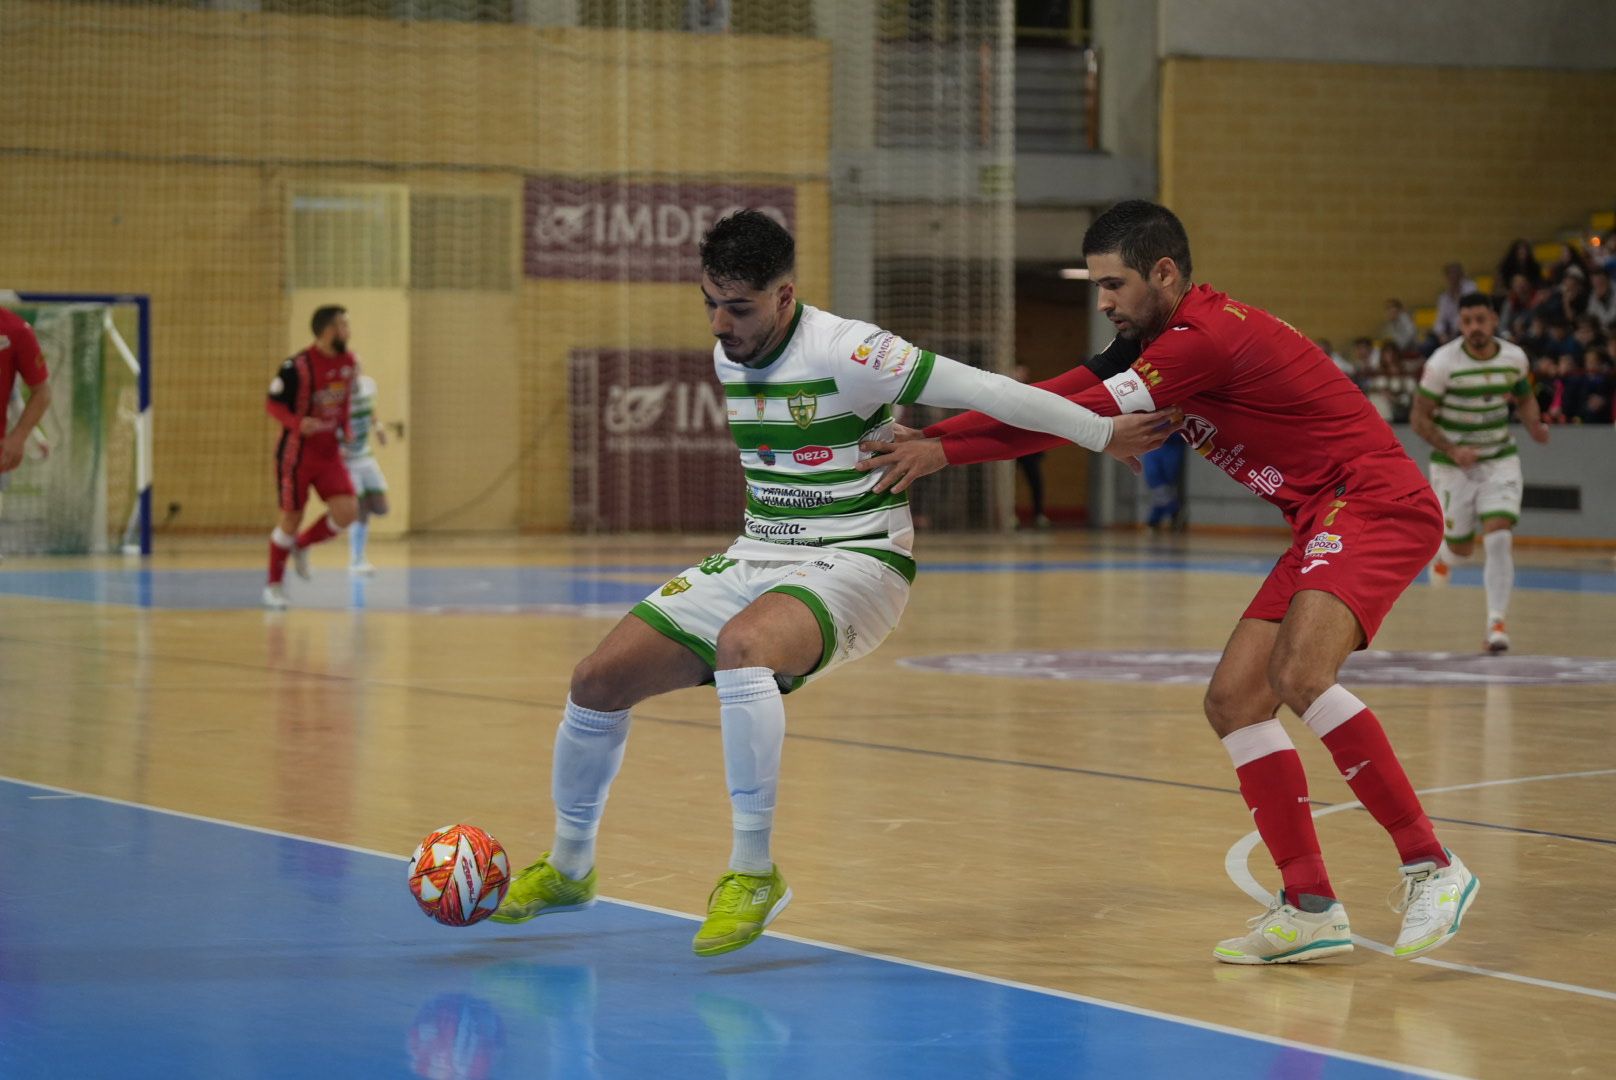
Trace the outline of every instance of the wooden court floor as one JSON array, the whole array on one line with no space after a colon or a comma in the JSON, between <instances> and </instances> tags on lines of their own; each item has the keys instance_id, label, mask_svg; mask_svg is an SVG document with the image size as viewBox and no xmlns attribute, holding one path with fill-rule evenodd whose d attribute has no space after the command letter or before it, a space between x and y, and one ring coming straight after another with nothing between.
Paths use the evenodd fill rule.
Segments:
<instances>
[{"instance_id":1,"label":"wooden court floor","mask_svg":"<svg viewBox=\"0 0 1616 1080\"><path fill-rule=\"evenodd\" d=\"M1074 534L928 541L904 624L875 654L791 696L775 854L797 897L776 927L784 932L1461 1075L1498 1078L1616 1076L1616 719L1612 683L1456 681L1354 687L1382 718L1444 839L1482 878L1482 890L1460 936L1425 962L1398 962L1367 947L1319 964L1249 970L1213 963L1208 949L1260 910L1241 883L1276 883L1262 848L1244 857L1250 823L1226 756L1198 713L1202 684L950 673L903 663L935 655L1026 653L1129 650L1171 670L1178 652L1216 652L1280 545L1271 539L1093 537ZM151 563L159 606L98 602L77 576L123 573L117 560L13 560L0 567L0 775L401 854L433 825L465 819L493 831L522 865L550 839L549 750L571 667L613 623L610 617L498 602L481 574L490 568L585 576L640 594L723 543L699 539L565 539L375 544L379 580L434 582L431 605L410 600L351 609L339 551L320 551L314 583L294 585L293 600L324 602L274 616L255 607L260 542L171 542ZM680 911L699 911L728 853L728 816L714 696L704 687L641 706L601 836L602 893ZM1610 553L1524 551L1510 626L1518 655L1616 661L1616 585ZM1383 899L1398 879L1394 849L1352 797L1314 737L1285 713L1312 779L1325 853L1358 935L1385 944L1399 923ZM1414 585L1375 642L1383 650L1473 654L1481 643L1482 591L1461 582L1442 590ZM160 606L168 582L193 581L188 605Z\"/></svg>"}]
</instances>

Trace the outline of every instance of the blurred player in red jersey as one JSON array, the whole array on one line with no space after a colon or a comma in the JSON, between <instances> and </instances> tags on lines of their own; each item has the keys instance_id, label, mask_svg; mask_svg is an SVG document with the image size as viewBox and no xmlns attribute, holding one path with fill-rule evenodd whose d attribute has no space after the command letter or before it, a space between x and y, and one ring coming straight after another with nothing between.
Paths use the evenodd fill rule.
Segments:
<instances>
[{"instance_id":1,"label":"blurred player in red jersey","mask_svg":"<svg viewBox=\"0 0 1616 1080\"><path fill-rule=\"evenodd\" d=\"M264 606L279 610L287 606L283 583L287 560L293 559L299 576L308 579L306 548L339 535L357 516L357 499L339 447L349 428L350 391L358 375L358 359L347 350L350 328L345 308L325 305L315 311L310 324L315 340L309 347L284 362L269 387L266 409L285 428L276 449L276 477L280 516L270 540L268 580L263 595ZM324 499L328 512L306 530L298 533L310 486Z\"/></svg>"},{"instance_id":2,"label":"blurred player in red jersey","mask_svg":"<svg viewBox=\"0 0 1616 1080\"><path fill-rule=\"evenodd\" d=\"M1268 313L1192 281L1188 236L1176 216L1160 205L1133 199L1111 208L1089 227L1082 246L1100 309L1118 329L1118 341L1087 364L1041 384L1105 416L1177 407L1184 413L1183 436L1197 453L1285 513L1294 538L1235 627L1206 693L1204 712L1230 755L1256 826L1282 874L1283 888L1249 934L1219 943L1213 957L1237 965L1305 961L1352 949L1348 918L1329 881L1315 832L1301 760L1276 714L1286 704L1322 739L1353 792L1395 842L1402 864L1402 928L1394 954L1411 957L1443 944L1455 933L1477 890L1477 880L1438 839L1374 712L1336 680L1344 659L1369 643L1398 596L1433 557L1444 532L1442 512L1417 466L1356 386L1307 337ZM1057 444L1058 439L1005 426L978 413L956 416L892 444L866 444L875 456L859 468L889 468L885 481L897 490L944 465L1007 459Z\"/></svg>"},{"instance_id":3,"label":"blurred player in red jersey","mask_svg":"<svg viewBox=\"0 0 1616 1080\"><path fill-rule=\"evenodd\" d=\"M52 400L46 365L34 332L27 322L11 311L0 307L0 498L8 485L11 473L23 460L29 435L33 434L43 449L48 451L48 445L36 430ZM27 403L21 410L14 426L7 425L18 375L31 390Z\"/></svg>"},{"instance_id":4,"label":"blurred player in red jersey","mask_svg":"<svg viewBox=\"0 0 1616 1080\"><path fill-rule=\"evenodd\" d=\"M0 474L8 473L22 463L28 438L45 414L51 401L48 373L36 336L27 322L11 311L0 308ZM32 393L15 426L8 429L5 404L11 401L15 380L19 375Z\"/></svg>"}]
</instances>

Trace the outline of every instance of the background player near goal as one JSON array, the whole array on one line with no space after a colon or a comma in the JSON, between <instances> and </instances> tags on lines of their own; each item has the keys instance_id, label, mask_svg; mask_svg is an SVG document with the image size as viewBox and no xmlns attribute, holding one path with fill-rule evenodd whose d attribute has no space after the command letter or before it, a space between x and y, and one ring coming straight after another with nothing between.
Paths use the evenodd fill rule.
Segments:
<instances>
[{"instance_id":1,"label":"background player near goal","mask_svg":"<svg viewBox=\"0 0 1616 1080\"><path fill-rule=\"evenodd\" d=\"M1550 436L1528 378L1529 360L1521 347L1497 337L1498 318L1487 295L1472 292L1461 298L1458 318L1460 335L1434 351L1423 368L1411 418L1413 429L1432 446L1430 477L1445 517L1445 537L1430 570L1433 585L1446 584L1454 567L1474 552L1478 521L1483 535L1487 613L1485 649L1496 654L1510 648L1506 620L1514 576L1512 529L1519 521L1524 482L1517 447L1508 427L1511 401L1532 439L1545 444Z\"/></svg>"},{"instance_id":2,"label":"background player near goal","mask_svg":"<svg viewBox=\"0 0 1616 1080\"><path fill-rule=\"evenodd\" d=\"M350 331L346 310L330 304L317 309L310 320L315 342L283 363L267 392L266 411L284 428L275 451L275 475L280 517L270 537L268 579L263 594L263 605L275 610L288 606L282 583L287 562L294 558L299 577L308 578L306 549L340 534L358 515L353 485L341 458L340 441L347 434L350 392L359 360L347 350ZM298 533L310 488L318 492L327 505L327 513L307 529Z\"/></svg>"},{"instance_id":3,"label":"background player near goal","mask_svg":"<svg viewBox=\"0 0 1616 1080\"><path fill-rule=\"evenodd\" d=\"M357 500L358 518L350 527L350 573L371 574L374 569L365 556L370 516L382 516L388 513L387 483L369 441L373 435L378 445L386 445L385 430L375 419L376 383L369 375L360 373L355 381L350 397L348 436L342 443L342 454Z\"/></svg>"}]
</instances>

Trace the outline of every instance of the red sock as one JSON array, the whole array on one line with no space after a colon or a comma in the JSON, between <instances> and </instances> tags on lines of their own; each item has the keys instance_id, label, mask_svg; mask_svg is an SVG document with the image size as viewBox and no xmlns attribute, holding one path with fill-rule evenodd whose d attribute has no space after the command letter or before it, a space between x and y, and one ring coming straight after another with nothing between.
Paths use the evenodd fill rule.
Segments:
<instances>
[{"instance_id":1,"label":"red sock","mask_svg":"<svg viewBox=\"0 0 1616 1080\"><path fill-rule=\"evenodd\" d=\"M338 531L331 524L328 513L302 532L297 538L297 546L301 548L307 548L338 535Z\"/></svg>"},{"instance_id":2,"label":"red sock","mask_svg":"<svg viewBox=\"0 0 1616 1080\"><path fill-rule=\"evenodd\" d=\"M1326 898L1336 897L1327 875L1309 806L1306 776L1298 754L1293 748L1270 753L1236 768L1242 795L1253 812L1253 821L1282 876L1287 899L1294 904L1301 894L1307 893Z\"/></svg>"},{"instance_id":3,"label":"red sock","mask_svg":"<svg viewBox=\"0 0 1616 1080\"><path fill-rule=\"evenodd\" d=\"M1302 719L1319 735L1355 796L1390 835L1404 865L1433 859L1440 867L1448 864L1447 856L1375 714L1346 689L1337 683L1317 699Z\"/></svg>"},{"instance_id":4,"label":"red sock","mask_svg":"<svg viewBox=\"0 0 1616 1080\"><path fill-rule=\"evenodd\" d=\"M269 546L269 561L268 584L274 585L282 583L290 551L271 540Z\"/></svg>"}]
</instances>

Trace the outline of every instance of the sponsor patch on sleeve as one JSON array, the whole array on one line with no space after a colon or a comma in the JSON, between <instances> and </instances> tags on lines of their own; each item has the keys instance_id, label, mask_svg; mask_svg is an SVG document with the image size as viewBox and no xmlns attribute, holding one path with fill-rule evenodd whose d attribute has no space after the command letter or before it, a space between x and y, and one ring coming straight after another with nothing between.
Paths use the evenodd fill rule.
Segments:
<instances>
[{"instance_id":1,"label":"sponsor patch on sleeve","mask_svg":"<svg viewBox=\"0 0 1616 1080\"><path fill-rule=\"evenodd\" d=\"M1104 384L1121 412L1153 412L1156 407L1146 378L1131 368L1104 380Z\"/></svg>"}]
</instances>

